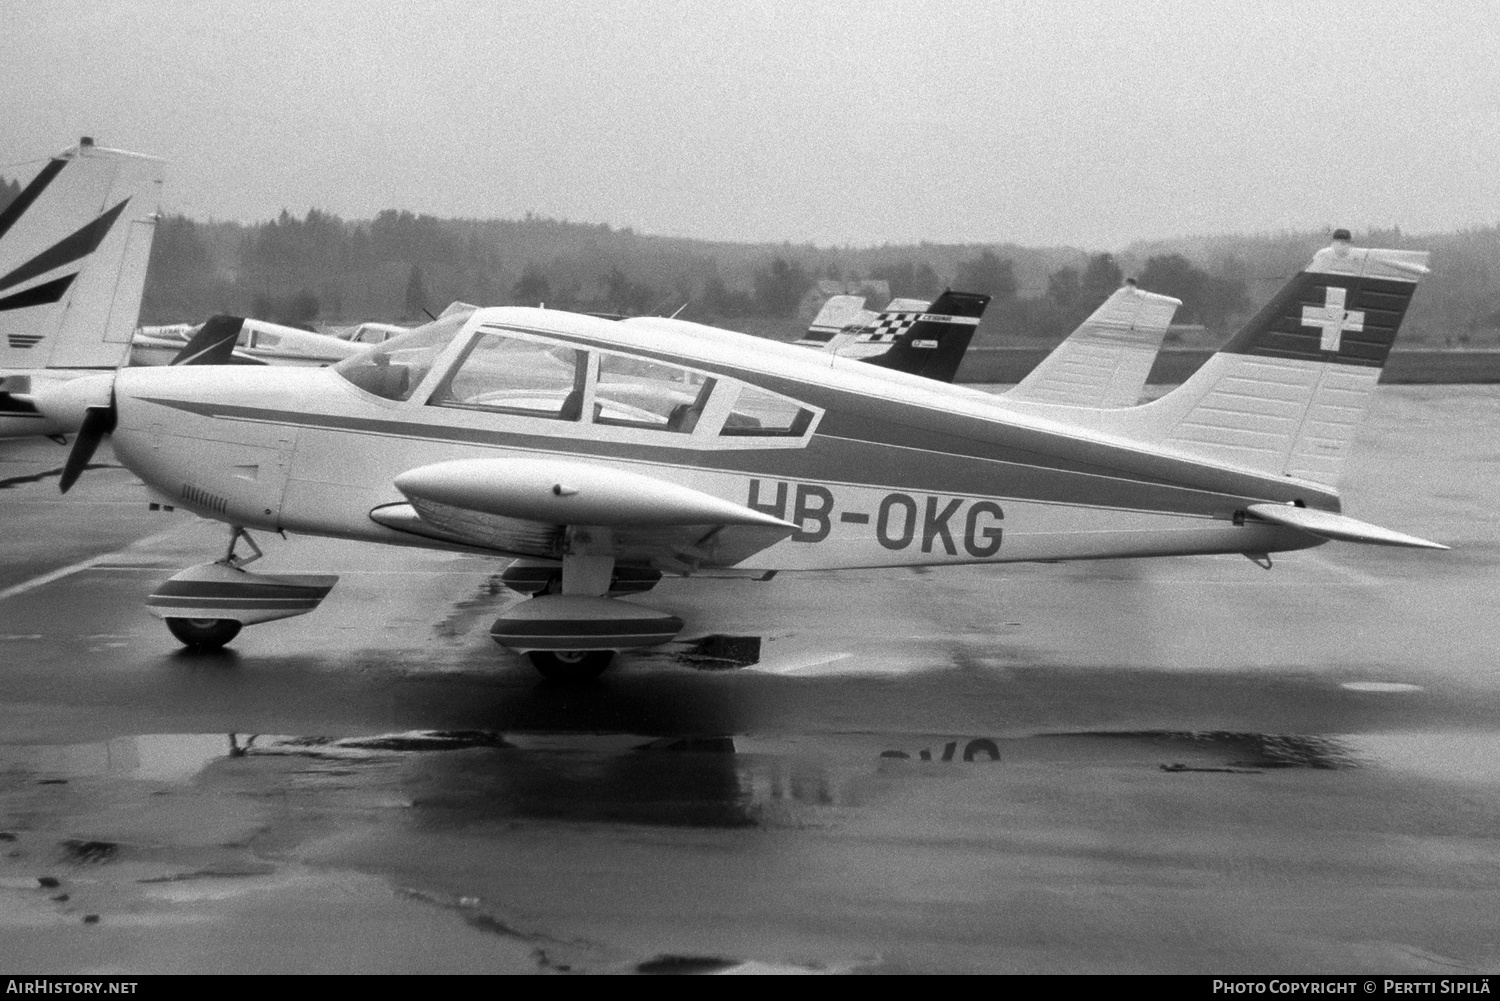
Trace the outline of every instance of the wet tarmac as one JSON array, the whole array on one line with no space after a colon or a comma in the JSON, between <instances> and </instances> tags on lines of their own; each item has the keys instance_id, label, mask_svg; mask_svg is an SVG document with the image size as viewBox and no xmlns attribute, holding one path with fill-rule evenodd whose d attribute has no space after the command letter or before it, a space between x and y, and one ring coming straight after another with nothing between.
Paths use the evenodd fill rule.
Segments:
<instances>
[{"instance_id":1,"label":"wet tarmac","mask_svg":"<svg viewBox=\"0 0 1500 1001\"><path fill-rule=\"evenodd\" d=\"M1354 516L1455 546L1446 554L1334 545L1278 557L1269 573L1240 557L796 575L753 581L668 581L640 600L686 619L682 641L623 660L595 686L559 688L489 641L488 625L514 596L494 579L501 565L469 557L262 536L265 572L338 572L343 580L315 614L247 629L228 652L189 655L142 609L143 596L175 570L219 556L227 530L180 513L154 513L105 448L68 498L55 493L65 449L48 442L0 444L0 951L9 969L36 972L1302 972L1494 972L1500 965L1500 660L1497 387L1383 387L1347 478L1346 507Z\"/></svg>"}]
</instances>

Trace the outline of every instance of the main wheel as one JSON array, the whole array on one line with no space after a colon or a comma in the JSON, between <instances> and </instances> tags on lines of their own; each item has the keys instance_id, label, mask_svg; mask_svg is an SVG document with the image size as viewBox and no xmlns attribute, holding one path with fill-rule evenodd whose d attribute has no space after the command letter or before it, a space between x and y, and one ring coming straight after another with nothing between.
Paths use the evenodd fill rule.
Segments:
<instances>
[{"instance_id":1,"label":"main wheel","mask_svg":"<svg viewBox=\"0 0 1500 1001\"><path fill-rule=\"evenodd\" d=\"M597 651L531 651L528 656L536 670L546 679L556 681L577 682L593 679L602 673L610 664L614 655L613 650Z\"/></svg>"},{"instance_id":2,"label":"main wheel","mask_svg":"<svg viewBox=\"0 0 1500 1001\"><path fill-rule=\"evenodd\" d=\"M240 622L228 619L191 619L190 618L165 618L166 624L171 633L187 647L205 650L219 649L235 638L242 628Z\"/></svg>"}]
</instances>

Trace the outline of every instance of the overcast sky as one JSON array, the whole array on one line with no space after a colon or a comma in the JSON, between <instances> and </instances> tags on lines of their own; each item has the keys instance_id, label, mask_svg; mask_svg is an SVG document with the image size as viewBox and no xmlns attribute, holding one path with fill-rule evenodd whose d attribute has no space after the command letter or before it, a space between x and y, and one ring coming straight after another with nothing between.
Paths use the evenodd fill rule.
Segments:
<instances>
[{"instance_id":1,"label":"overcast sky","mask_svg":"<svg viewBox=\"0 0 1500 1001\"><path fill-rule=\"evenodd\" d=\"M392 206L447 216L516 217L527 212L680 236L841 244L1006 241L1112 250L1136 239L1187 234L1398 225L1413 233L1494 224L1500 215L1500 3L1272 2L965 3L607 2L272 2L0 0L1 165L45 157L88 133L108 144L168 158L166 210L202 217L253 220L314 207L358 218ZM5 176L30 176L36 164L0 167Z\"/></svg>"}]
</instances>

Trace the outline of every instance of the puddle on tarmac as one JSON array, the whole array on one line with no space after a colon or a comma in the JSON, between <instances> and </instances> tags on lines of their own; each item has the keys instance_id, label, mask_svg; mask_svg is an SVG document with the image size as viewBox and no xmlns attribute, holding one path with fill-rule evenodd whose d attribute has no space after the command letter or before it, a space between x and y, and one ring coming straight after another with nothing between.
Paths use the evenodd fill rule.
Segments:
<instances>
[{"instance_id":1,"label":"puddle on tarmac","mask_svg":"<svg viewBox=\"0 0 1500 1001\"><path fill-rule=\"evenodd\" d=\"M114 776L152 781L174 782L190 779L212 760L228 757L233 753L233 737L223 734L154 734L119 738L101 743L12 747L0 748L0 768L9 771L25 771L44 776L41 781L56 781L61 777Z\"/></svg>"},{"instance_id":2,"label":"puddle on tarmac","mask_svg":"<svg viewBox=\"0 0 1500 1001\"><path fill-rule=\"evenodd\" d=\"M1346 736L1333 737L1318 735L1282 735L1225 731L1137 731L1133 732L1085 733L1065 735L1082 739L1099 739L1138 742L1159 750L1163 758L1175 758L1179 756L1207 756L1211 763L1206 766L1174 760L1162 762L1166 771L1201 771L1218 766L1230 770L1268 770L1292 768L1330 769L1353 768L1363 763L1350 747Z\"/></svg>"},{"instance_id":3,"label":"puddle on tarmac","mask_svg":"<svg viewBox=\"0 0 1500 1001\"><path fill-rule=\"evenodd\" d=\"M872 762L906 759L952 763L1053 760L1061 762L1170 760L1193 753L1233 767L1338 769L1374 762L1392 767L1412 767L1397 751L1428 745L1439 749L1433 760L1500 763L1500 739L1477 735L1407 734L1322 736L1206 731L1110 731L1039 734L1004 738L975 735L932 736L824 735L779 738L748 735L653 735L602 732L417 731L344 737L255 734L149 734L89 744L0 747L0 770L33 774L41 783L61 783L72 777L109 776L168 782L189 780L213 762L231 758L285 756L350 761L479 749L535 756L580 757L659 756L662 752L742 758L847 760L851 755Z\"/></svg>"},{"instance_id":4,"label":"puddle on tarmac","mask_svg":"<svg viewBox=\"0 0 1500 1001\"><path fill-rule=\"evenodd\" d=\"M713 634L691 639L673 641L654 649L633 654L632 659L637 662L663 662L702 671L718 671L739 669L759 664L762 656L762 636Z\"/></svg>"},{"instance_id":5,"label":"puddle on tarmac","mask_svg":"<svg viewBox=\"0 0 1500 1001\"><path fill-rule=\"evenodd\" d=\"M652 735L627 733L408 731L347 737L246 734L154 734L79 745L0 748L0 772L52 785L94 776L171 783L213 779L212 765L233 760L301 758L311 771L288 778L285 770L260 771L267 782L301 782L314 773L347 789L360 786L364 763L380 768L378 784L391 782L390 764L399 764L414 822L441 826L518 818L703 827L799 826L826 822L826 810L864 806L887 785L955 780L1001 782L1023 769L1119 769L1157 773L1215 773L1213 781L1245 781L1242 775L1274 776L1304 770L1333 771L1372 767L1454 781L1500 780L1500 736L1484 733L1397 733L1326 736L1204 731L1100 731L1005 737L979 734ZM86 843L79 853L99 853Z\"/></svg>"}]
</instances>

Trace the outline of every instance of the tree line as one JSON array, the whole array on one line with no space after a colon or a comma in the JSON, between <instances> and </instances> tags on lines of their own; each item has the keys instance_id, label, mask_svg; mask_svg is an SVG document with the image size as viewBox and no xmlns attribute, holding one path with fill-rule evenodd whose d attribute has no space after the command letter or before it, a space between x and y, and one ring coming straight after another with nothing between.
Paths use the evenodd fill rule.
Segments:
<instances>
[{"instance_id":1,"label":"tree line","mask_svg":"<svg viewBox=\"0 0 1500 1001\"><path fill-rule=\"evenodd\" d=\"M1116 254L1018 246L930 244L858 248L728 243L641 235L632 230L530 216L517 220L464 220L387 209L369 220L348 220L313 208L301 218L283 210L275 219L247 224L165 215L158 223L142 307L142 323L195 321L217 312L234 312L301 326L372 319L419 320L457 299L483 305L528 305L616 314L662 314L787 338L807 322L820 299L807 293L822 281L827 289L867 280L884 281L892 296L932 300L946 287L993 296L979 340L1056 342L1130 276L1144 289L1182 298L1174 339L1222 340L1327 242L1326 233L1233 236L1138 243ZM1426 246L1435 250L1433 273L1415 299L1404 339L1455 344L1500 341L1500 229L1491 227L1411 241L1399 229L1359 235L1367 245ZM0 178L0 209L20 192L18 180Z\"/></svg>"}]
</instances>

